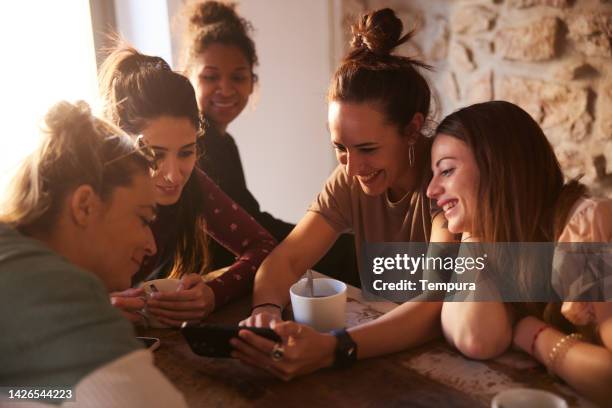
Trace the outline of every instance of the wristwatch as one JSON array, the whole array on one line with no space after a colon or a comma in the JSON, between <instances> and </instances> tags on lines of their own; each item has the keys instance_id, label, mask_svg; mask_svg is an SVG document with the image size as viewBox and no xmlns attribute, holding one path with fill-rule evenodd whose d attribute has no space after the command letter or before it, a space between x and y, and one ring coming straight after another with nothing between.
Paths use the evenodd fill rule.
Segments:
<instances>
[{"instance_id":1,"label":"wristwatch","mask_svg":"<svg viewBox=\"0 0 612 408\"><path fill-rule=\"evenodd\" d=\"M357 358L357 345L350 336L346 329L340 329L334 330L331 333L337 340L335 351L335 357L333 365L334 368L347 368L353 365Z\"/></svg>"}]
</instances>

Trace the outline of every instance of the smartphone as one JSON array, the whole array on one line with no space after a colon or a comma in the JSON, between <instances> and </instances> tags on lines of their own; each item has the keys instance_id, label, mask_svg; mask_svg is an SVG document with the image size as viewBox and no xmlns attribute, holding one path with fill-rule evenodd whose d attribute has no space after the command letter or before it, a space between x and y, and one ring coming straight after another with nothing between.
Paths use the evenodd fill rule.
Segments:
<instances>
[{"instance_id":1,"label":"smartphone","mask_svg":"<svg viewBox=\"0 0 612 408\"><path fill-rule=\"evenodd\" d=\"M240 330L249 330L259 335L275 342L281 342L281 338L271 329L265 328L246 327L234 325L203 324L198 326L190 326L185 322L181 327L181 331L193 352L202 356L220 358L231 358L231 353L233 349L230 343L230 338L237 338Z\"/></svg>"},{"instance_id":2,"label":"smartphone","mask_svg":"<svg viewBox=\"0 0 612 408\"><path fill-rule=\"evenodd\" d=\"M159 338L147 337L135 337L142 342L145 347L151 351L154 351L158 349L160 345L160 340Z\"/></svg>"}]
</instances>

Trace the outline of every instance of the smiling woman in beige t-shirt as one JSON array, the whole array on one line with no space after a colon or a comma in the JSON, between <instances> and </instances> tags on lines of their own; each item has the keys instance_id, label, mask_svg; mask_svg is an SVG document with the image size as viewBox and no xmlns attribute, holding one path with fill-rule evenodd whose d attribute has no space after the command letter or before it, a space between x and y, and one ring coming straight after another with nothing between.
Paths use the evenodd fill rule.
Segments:
<instances>
[{"instance_id":1,"label":"smiling woman in beige t-shirt","mask_svg":"<svg viewBox=\"0 0 612 408\"><path fill-rule=\"evenodd\" d=\"M431 217L431 207L424 193L430 176L429 163L430 140L422 135L422 128L430 108L430 89L417 68L425 66L410 58L391 55L392 50L409 39L411 34L402 36L402 23L390 8L364 14L353 27L352 49L334 74L328 93L328 127L339 164L306 214L290 234L263 263L256 275L252 315L242 323L251 326L271 326L283 338L281 358L270 359L275 344L243 329L232 343L236 350L234 355L245 362L259 366L286 380L330 365L347 366L356 360L394 352L421 344L439 334L440 302L408 302L373 322L332 334L321 334L308 327L292 322L281 322L281 310L288 302L290 286L327 251L342 232L353 233L358 254L364 242L412 242L446 241L452 238L442 227L444 220L442 216Z\"/></svg>"}]
</instances>

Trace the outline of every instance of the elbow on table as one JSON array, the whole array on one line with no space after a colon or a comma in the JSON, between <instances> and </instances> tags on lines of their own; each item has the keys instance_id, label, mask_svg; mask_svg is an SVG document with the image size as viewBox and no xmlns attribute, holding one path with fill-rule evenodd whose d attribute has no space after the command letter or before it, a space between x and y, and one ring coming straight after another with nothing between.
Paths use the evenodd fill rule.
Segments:
<instances>
[{"instance_id":1,"label":"elbow on table","mask_svg":"<svg viewBox=\"0 0 612 408\"><path fill-rule=\"evenodd\" d=\"M511 342L511 335L504 333L464 333L460 338L455 340L454 343L455 347L465 356L471 359L480 360L487 360L501 355L509 346Z\"/></svg>"}]
</instances>

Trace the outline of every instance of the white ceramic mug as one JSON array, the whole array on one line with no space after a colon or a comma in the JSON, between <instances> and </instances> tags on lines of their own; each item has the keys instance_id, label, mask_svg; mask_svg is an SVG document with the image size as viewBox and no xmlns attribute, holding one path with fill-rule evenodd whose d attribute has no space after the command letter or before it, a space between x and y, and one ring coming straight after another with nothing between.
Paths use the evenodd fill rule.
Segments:
<instances>
[{"instance_id":1,"label":"white ceramic mug","mask_svg":"<svg viewBox=\"0 0 612 408\"><path fill-rule=\"evenodd\" d=\"M548 408L568 408L566 401L560 397L550 392L536 389L524 388L515 388L506 390L496 394L491 403L491 408L525 408L529 407Z\"/></svg>"},{"instance_id":2,"label":"white ceramic mug","mask_svg":"<svg viewBox=\"0 0 612 408\"><path fill-rule=\"evenodd\" d=\"M180 279L158 279L144 282L142 286L147 294L152 294L151 285L155 285L159 292L171 292L176 291L180 283ZM150 327L155 328L167 328L171 326L169 326L160 322L152 316L147 313L145 308L144 314L147 320Z\"/></svg>"},{"instance_id":3,"label":"white ceramic mug","mask_svg":"<svg viewBox=\"0 0 612 408\"><path fill-rule=\"evenodd\" d=\"M345 327L346 296L347 286L343 282L329 278L317 278L313 280L314 293L315 297L311 297L307 285L307 280L305 277L290 287L290 295L294 318L296 322L308 325L320 332L327 332Z\"/></svg>"}]
</instances>

